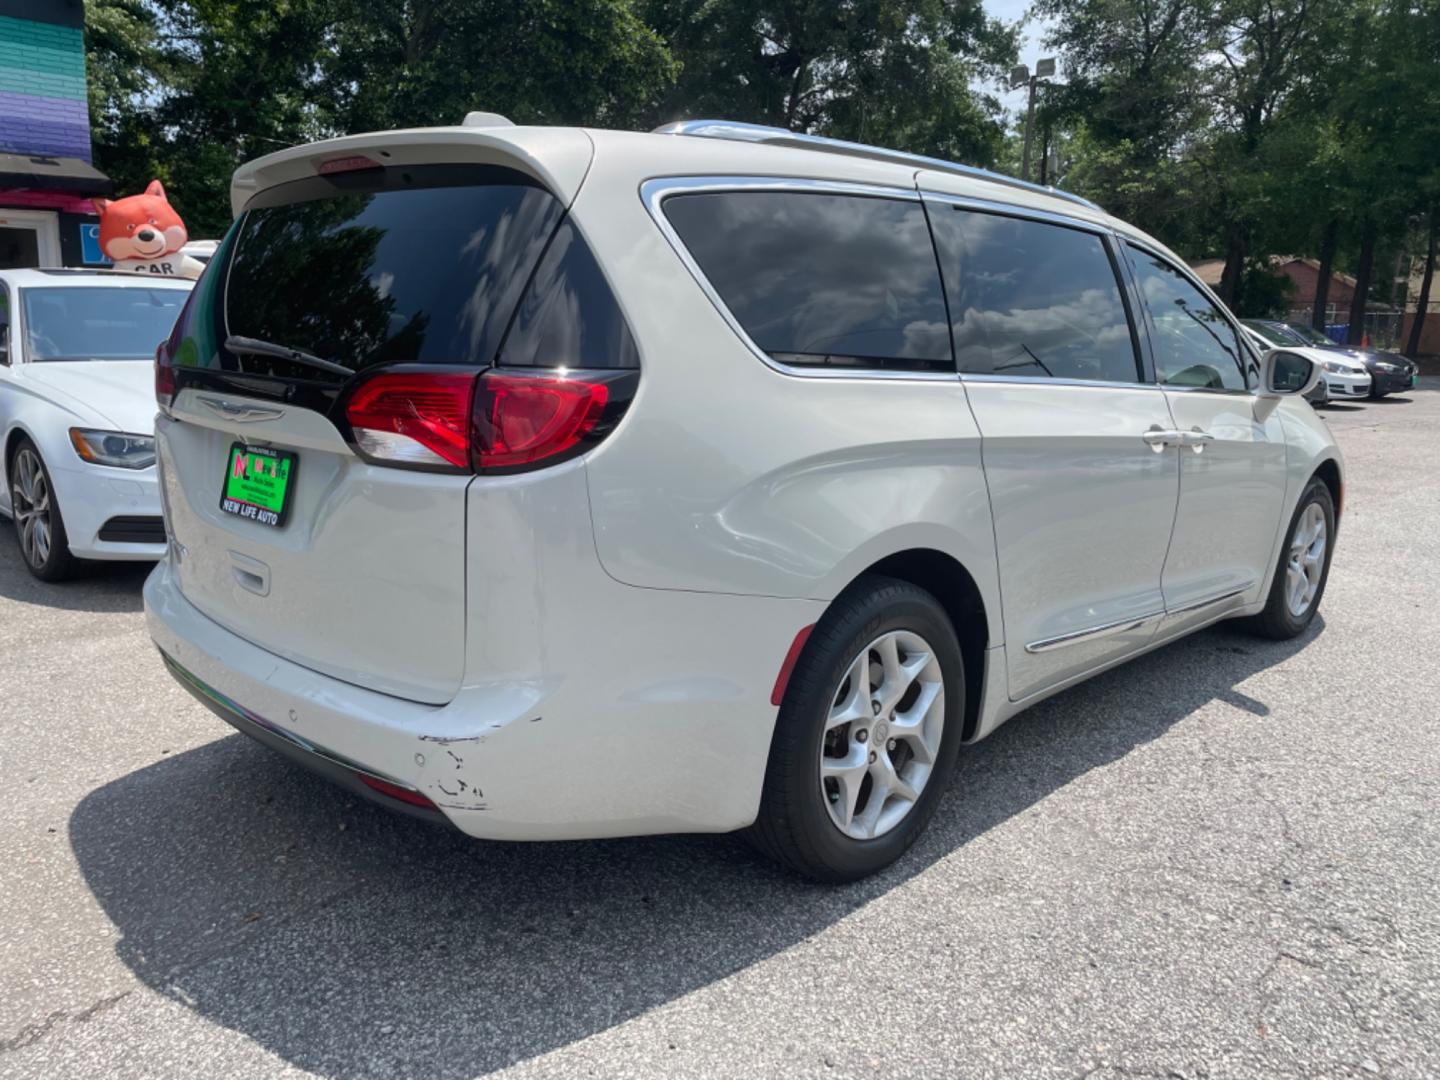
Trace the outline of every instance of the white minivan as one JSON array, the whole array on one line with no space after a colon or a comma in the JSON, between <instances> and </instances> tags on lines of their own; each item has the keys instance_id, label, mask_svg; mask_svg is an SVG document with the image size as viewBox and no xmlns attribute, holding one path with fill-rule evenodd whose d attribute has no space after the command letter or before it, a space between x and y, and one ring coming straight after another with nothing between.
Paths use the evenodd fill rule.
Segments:
<instances>
[{"instance_id":1,"label":"white minivan","mask_svg":"<svg viewBox=\"0 0 1440 1080\"><path fill-rule=\"evenodd\" d=\"M157 359L157 441L170 549L144 590L150 631L173 675L228 723L359 793L479 837L518 840L745 829L764 851L813 878L845 881L901 856L934 811L961 749L1044 696L1215 621L1239 616L1272 637L1304 632L1321 600L1342 503L1342 463L1329 433L1301 397L1319 374L1296 353L1254 353L1229 314L1165 247L1082 199L952 163L741 124L691 120L650 133L516 126L479 113L462 126L358 135L286 150L241 167L231 185L236 219Z\"/></svg>"}]
</instances>

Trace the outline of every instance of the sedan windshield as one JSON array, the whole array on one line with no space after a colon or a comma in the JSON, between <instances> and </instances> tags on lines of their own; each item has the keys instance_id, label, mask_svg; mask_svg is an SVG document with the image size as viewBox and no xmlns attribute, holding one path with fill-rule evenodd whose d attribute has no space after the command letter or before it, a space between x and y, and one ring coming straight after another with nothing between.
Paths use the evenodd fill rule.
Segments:
<instances>
[{"instance_id":1,"label":"sedan windshield","mask_svg":"<svg viewBox=\"0 0 1440 1080\"><path fill-rule=\"evenodd\" d=\"M1333 347L1337 343L1315 328L1299 324L1287 324L1288 328L1294 333L1306 344L1311 344L1326 347Z\"/></svg>"},{"instance_id":2,"label":"sedan windshield","mask_svg":"<svg viewBox=\"0 0 1440 1080\"><path fill-rule=\"evenodd\" d=\"M185 289L132 287L71 286L26 288L21 290L28 358L33 361L124 360L153 358L157 347L168 335L189 293Z\"/></svg>"},{"instance_id":3,"label":"sedan windshield","mask_svg":"<svg viewBox=\"0 0 1440 1080\"><path fill-rule=\"evenodd\" d=\"M1272 345L1280 347L1287 346L1303 345L1307 343L1304 339L1289 331L1288 327L1284 327L1260 321L1245 320L1245 325Z\"/></svg>"}]
</instances>

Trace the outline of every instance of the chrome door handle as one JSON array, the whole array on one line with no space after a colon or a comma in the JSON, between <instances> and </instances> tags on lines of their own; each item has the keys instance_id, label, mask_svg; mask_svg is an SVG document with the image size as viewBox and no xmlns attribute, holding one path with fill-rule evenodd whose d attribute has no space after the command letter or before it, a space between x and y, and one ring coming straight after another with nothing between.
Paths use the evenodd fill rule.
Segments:
<instances>
[{"instance_id":1,"label":"chrome door handle","mask_svg":"<svg viewBox=\"0 0 1440 1080\"><path fill-rule=\"evenodd\" d=\"M1156 453L1160 453L1168 446L1178 446L1182 444L1183 433L1176 430L1161 429L1158 425L1153 425L1150 429L1143 433L1141 437Z\"/></svg>"},{"instance_id":2,"label":"chrome door handle","mask_svg":"<svg viewBox=\"0 0 1440 1080\"><path fill-rule=\"evenodd\" d=\"M1179 432L1180 438L1180 445L1189 447L1197 454L1203 452L1205 445L1213 441L1215 436L1207 432L1202 431L1197 428L1187 432Z\"/></svg>"}]
</instances>

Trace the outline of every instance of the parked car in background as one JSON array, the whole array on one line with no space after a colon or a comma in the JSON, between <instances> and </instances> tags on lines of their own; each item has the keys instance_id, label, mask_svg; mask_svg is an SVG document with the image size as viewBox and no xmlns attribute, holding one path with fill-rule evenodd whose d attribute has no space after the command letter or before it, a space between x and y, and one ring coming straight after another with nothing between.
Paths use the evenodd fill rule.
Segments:
<instances>
[{"instance_id":1,"label":"parked car in background","mask_svg":"<svg viewBox=\"0 0 1440 1080\"><path fill-rule=\"evenodd\" d=\"M1313 406L1322 406L1328 403L1329 397L1326 380L1322 377L1315 380L1314 387L1302 396ZM1261 353L1277 347L1242 321L1241 331L1256 351ZM1322 362L1320 358L1311 356L1312 361L1319 367Z\"/></svg>"},{"instance_id":2,"label":"parked car in background","mask_svg":"<svg viewBox=\"0 0 1440 1080\"><path fill-rule=\"evenodd\" d=\"M1286 327L1305 343L1313 347L1342 351L1357 358L1364 364L1372 379L1370 397L1378 399L1388 394L1413 388L1418 382L1418 365L1404 356L1393 352L1367 349L1357 349L1336 343L1315 328L1298 323L1285 323Z\"/></svg>"},{"instance_id":3,"label":"parked car in background","mask_svg":"<svg viewBox=\"0 0 1440 1080\"><path fill-rule=\"evenodd\" d=\"M156 346L169 334L193 281L93 270L0 270L0 512L12 518L26 567L39 579L54 581L69 575L78 559L155 560L164 552L164 533L155 467L153 369Z\"/></svg>"},{"instance_id":4,"label":"parked car in background","mask_svg":"<svg viewBox=\"0 0 1440 1080\"><path fill-rule=\"evenodd\" d=\"M212 240L189 240L181 249L181 254L194 259L203 264L207 264L213 257L218 245L218 241Z\"/></svg>"},{"instance_id":5,"label":"parked car in background","mask_svg":"<svg viewBox=\"0 0 1440 1080\"><path fill-rule=\"evenodd\" d=\"M1271 320L1245 319L1242 323L1274 348L1297 349L1321 366L1326 386L1329 401L1370 397L1373 380L1363 360L1349 350L1329 342L1327 346L1318 345L1286 323Z\"/></svg>"},{"instance_id":6,"label":"parked car in background","mask_svg":"<svg viewBox=\"0 0 1440 1080\"><path fill-rule=\"evenodd\" d=\"M960 747L1064 687L1221 619L1245 617L1256 632L1283 639L1305 631L1321 602L1342 505L1343 465L1327 427L1299 397L1319 375L1298 351L1253 352L1223 305L1161 244L1085 200L964 166L741 123L692 121L645 133L516 126L488 114L461 126L351 136L282 151L241 167L231 185L237 219L156 360L157 446L171 547L144 587L148 627L172 675L223 720L356 792L475 836L517 840L746 829L760 848L801 873L829 881L859 878L897 859L919 835L949 783Z\"/></svg>"}]
</instances>

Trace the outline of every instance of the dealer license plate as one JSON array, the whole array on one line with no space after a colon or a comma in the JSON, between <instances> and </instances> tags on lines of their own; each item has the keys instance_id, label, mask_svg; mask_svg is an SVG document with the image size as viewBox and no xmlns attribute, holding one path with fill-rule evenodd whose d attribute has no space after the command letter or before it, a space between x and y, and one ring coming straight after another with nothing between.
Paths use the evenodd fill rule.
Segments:
<instances>
[{"instance_id":1,"label":"dealer license plate","mask_svg":"<svg viewBox=\"0 0 1440 1080\"><path fill-rule=\"evenodd\" d=\"M285 522L299 457L294 452L236 443L230 449L220 503L223 512L250 519L268 527L281 527Z\"/></svg>"}]
</instances>

